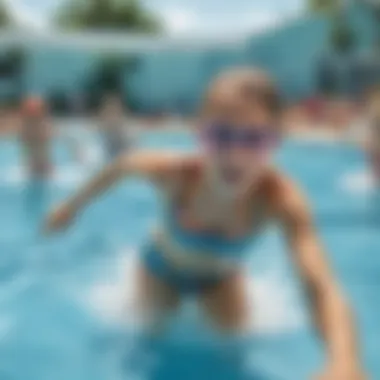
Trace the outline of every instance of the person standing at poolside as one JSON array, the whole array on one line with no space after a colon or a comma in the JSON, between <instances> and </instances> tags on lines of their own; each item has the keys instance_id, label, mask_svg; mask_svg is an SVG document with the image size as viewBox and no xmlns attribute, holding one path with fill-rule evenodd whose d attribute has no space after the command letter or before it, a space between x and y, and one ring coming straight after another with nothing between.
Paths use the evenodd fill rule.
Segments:
<instances>
[{"instance_id":1,"label":"person standing at poolside","mask_svg":"<svg viewBox=\"0 0 380 380\"><path fill-rule=\"evenodd\" d=\"M123 105L119 97L114 95L110 95L105 97L100 109L99 118L99 128L107 160L111 160L126 152L132 146L132 132L130 128L127 129L127 126L125 122L125 114Z\"/></svg>"},{"instance_id":2,"label":"person standing at poolside","mask_svg":"<svg viewBox=\"0 0 380 380\"><path fill-rule=\"evenodd\" d=\"M367 102L368 104L367 110L368 126L368 134L366 144L366 149L368 153L370 163L372 172L374 177L377 184L380 185L380 84L370 89Z\"/></svg>"},{"instance_id":3,"label":"person standing at poolside","mask_svg":"<svg viewBox=\"0 0 380 380\"><path fill-rule=\"evenodd\" d=\"M126 175L138 174L150 179L162 193L166 208L160 227L145 246L140 263L138 286L140 306L155 322L152 327L160 326L168 311L176 307L182 297L195 296L225 342L223 346L233 358L240 357L234 363L243 365L246 352L237 343L246 332L248 316L248 302L246 291L245 263L259 235L271 223L276 222L284 231L312 307L316 323L325 341L327 354L327 369L317 378L321 380L364 380L351 313L327 262L311 217L307 202L296 185L273 165L272 158L280 137L281 102L275 85L266 73L250 68L240 68L223 73L213 83L206 95L198 130L200 152L190 156L165 153L132 153L118 158L75 195L54 211L47 219L47 231L59 230L67 226L86 205Z\"/></svg>"},{"instance_id":4,"label":"person standing at poolside","mask_svg":"<svg viewBox=\"0 0 380 380\"><path fill-rule=\"evenodd\" d=\"M367 90L364 96L364 101L360 111L360 115L349 127L347 131L347 138L350 142L359 146L366 154L372 176L377 184L380 184L380 85L375 85Z\"/></svg>"},{"instance_id":5,"label":"person standing at poolside","mask_svg":"<svg viewBox=\"0 0 380 380\"><path fill-rule=\"evenodd\" d=\"M30 96L23 101L20 109L19 138L25 158L25 165L28 176L32 179L48 179L53 174L54 168L52 157L52 143L54 138L61 138L70 152L75 161L79 163L83 161L82 152L82 147L78 138L74 136L66 130L62 130L54 129L49 113L48 107L42 98L35 96Z\"/></svg>"},{"instance_id":6,"label":"person standing at poolside","mask_svg":"<svg viewBox=\"0 0 380 380\"><path fill-rule=\"evenodd\" d=\"M51 159L50 144L52 136L51 126L48 119L48 114L47 107L42 98L36 96L26 97L21 106L21 119L19 133L19 138L22 146L25 159L25 163L28 175L34 179L45 179L50 175L52 168Z\"/></svg>"}]
</instances>

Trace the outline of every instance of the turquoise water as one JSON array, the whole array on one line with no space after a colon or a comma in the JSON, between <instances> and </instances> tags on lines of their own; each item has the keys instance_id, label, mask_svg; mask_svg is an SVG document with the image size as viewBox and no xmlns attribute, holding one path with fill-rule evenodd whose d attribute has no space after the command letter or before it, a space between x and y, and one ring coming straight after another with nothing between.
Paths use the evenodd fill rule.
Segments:
<instances>
[{"instance_id":1,"label":"turquoise water","mask_svg":"<svg viewBox=\"0 0 380 380\"><path fill-rule=\"evenodd\" d=\"M182 380L215 378L233 380L241 378L220 357L211 343L213 339L197 316L193 305L185 305L173 322L173 330L154 347L154 367L149 375L130 370L121 374L119 364L121 356L128 356L128 345L132 344L131 308L123 314L121 305L131 292L132 282L130 263L159 215L160 207L154 192L147 184L135 179L125 181L89 207L67 232L48 238L41 234L41 220L50 207L76 189L92 172L91 167L77 167L62 144L56 143L55 152L59 168L55 179L48 184L33 184L26 181L20 168L18 148L12 140L0 142L0 205L1 209L0 230L0 380L86 380L133 379ZM363 157L352 148L344 146L288 141L277 157L280 165L299 181L312 201L316 221L331 262L354 307L359 324L364 361L373 379L380 378L380 366L377 358L380 351L380 297L380 239L376 196L361 174L366 170ZM323 359L322 351L310 324L305 303L280 235L271 229L252 253L251 263L254 334L249 340L251 362L256 380L303 380L321 366ZM183 150L192 148L192 140L184 134L149 134L141 140L142 146L158 148L172 147ZM86 138L85 143L89 146L96 144L96 139ZM119 321L126 321L126 328L121 329Z\"/></svg>"}]
</instances>

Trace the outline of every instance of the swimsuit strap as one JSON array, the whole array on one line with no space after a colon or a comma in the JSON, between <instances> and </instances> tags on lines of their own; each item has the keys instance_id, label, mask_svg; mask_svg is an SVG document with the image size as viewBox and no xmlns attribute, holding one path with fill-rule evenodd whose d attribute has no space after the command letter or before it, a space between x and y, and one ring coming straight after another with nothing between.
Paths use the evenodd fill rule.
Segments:
<instances>
[{"instance_id":1,"label":"swimsuit strap","mask_svg":"<svg viewBox=\"0 0 380 380\"><path fill-rule=\"evenodd\" d=\"M184 200L188 194L190 189L194 186L194 182L199 180L201 172L201 165L199 161L195 159L184 158L184 159L174 170L171 176L172 179L169 184L168 189L168 195L170 198L170 204L176 209L182 206Z\"/></svg>"}]
</instances>

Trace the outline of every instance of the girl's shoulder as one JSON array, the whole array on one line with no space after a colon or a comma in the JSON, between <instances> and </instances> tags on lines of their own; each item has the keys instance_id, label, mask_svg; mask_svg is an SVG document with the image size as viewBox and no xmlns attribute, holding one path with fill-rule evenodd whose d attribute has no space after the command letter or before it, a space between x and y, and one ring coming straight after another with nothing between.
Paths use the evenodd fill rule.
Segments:
<instances>
[{"instance_id":1,"label":"girl's shoulder","mask_svg":"<svg viewBox=\"0 0 380 380\"><path fill-rule=\"evenodd\" d=\"M297 184L292 178L278 170L272 169L265 175L254 192L252 192L252 198L257 196L265 202L270 208L275 210L286 208L289 203L292 203L298 199L302 199L303 195L301 190Z\"/></svg>"}]
</instances>

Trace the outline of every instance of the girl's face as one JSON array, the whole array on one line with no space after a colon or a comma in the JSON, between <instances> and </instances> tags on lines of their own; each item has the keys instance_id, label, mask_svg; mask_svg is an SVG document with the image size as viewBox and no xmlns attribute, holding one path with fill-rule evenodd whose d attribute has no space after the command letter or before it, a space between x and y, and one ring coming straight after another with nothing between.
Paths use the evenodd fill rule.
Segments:
<instances>
[{"instance_id":1,"label":"girl's face","mask_svg":"<svg viewBox=\"0 0 380 380\"><path fill-rule=\"evenodd\" d=\"M210 171L222 186L231 189L235 193L243 190L260 176L270 164L273 152L278 140L276 124L276 119L267 107L257 100L247 99L227 88L218 91L211 95L206 107L204 117L201 123L200 137Z\"/></svg>"}]
</instances>

